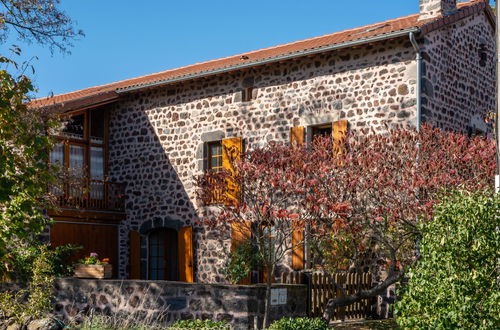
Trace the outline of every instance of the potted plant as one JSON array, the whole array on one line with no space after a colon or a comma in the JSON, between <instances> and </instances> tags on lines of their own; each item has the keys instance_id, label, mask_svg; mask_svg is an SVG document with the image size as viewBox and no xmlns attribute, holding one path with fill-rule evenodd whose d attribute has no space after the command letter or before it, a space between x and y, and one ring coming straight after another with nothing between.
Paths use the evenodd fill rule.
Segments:
<instances>
[{"instance_id":1,"label":"potted plant","mask_svg":"<svg viewBox=\"0 0 500 330\"><path fill-rule=\"evenodd\" d=\"M81 260L76 264L74 266L74 276L80 278L91 278L106 279L112 277L112 266L109 262L109 258L104 258L100 261L97 253L90 253L90 255Z\"/></svg>"}]
</instances>

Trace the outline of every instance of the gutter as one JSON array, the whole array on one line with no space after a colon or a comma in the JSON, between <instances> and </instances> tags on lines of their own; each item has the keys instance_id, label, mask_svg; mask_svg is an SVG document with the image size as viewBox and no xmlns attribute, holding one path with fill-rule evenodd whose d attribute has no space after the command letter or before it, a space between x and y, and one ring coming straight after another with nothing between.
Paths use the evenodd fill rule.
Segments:
<instances>
[{"instance_id":1,"label":"gutter","mask_svg":"<svg viewBox=\"0 0 500 330\"><path fill-rule=\"evenodd\" d=\"M414 32L409 32L409 38L416 52L417 71L416 78L416 128L419 132L421 128L421 106L422 84L422 59L423 59L421 50L415 38Z\"/></svg>"},{"instance_id":2,"label":"gutter","mask_svg":"<svg viewBox=\"0 0 500 330\"><path fill-rule=\"evenodd\" d=\"M325 46L321 47L278 56L270 58L249 62L212 70L196 73L174 78L161 80L141 85L127 87L115 90L119 94L123 94L129 92L180 82L193 79L200 78L223 73L227 73L233 71L281 61L335 50L339 49L352 47L372 42L376 42L408 35L408 34L412 35L420 32L420 28L416 27L408 29L358 40L350 41L338 44Z\"/></svg>"}]
</instances>

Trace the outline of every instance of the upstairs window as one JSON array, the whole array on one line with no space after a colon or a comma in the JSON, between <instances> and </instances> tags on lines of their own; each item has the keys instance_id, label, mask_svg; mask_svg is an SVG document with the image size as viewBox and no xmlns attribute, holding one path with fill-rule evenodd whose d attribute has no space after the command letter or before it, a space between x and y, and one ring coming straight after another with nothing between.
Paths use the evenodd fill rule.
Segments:
<instances>
[{"instance_id":1,"label":"upstairs window","mask_svg":"<svg viewBox=\"0 0 500 330\"><path fill-rule=\"evenodd\" d=\"M329 124L319 126L315 126L311 127L312 131L311 135L312 139L313 142L316 137L323 137L327 136L331 137L332 135L332 125L331 123Z\"/></svg>"},{"instance_id":2,"label":"upstairs window","mask_svg":"<svg viewBox=\"0 0 500 330\"><path fill-rule=\"evenodd\" d=\"M85 114L81 114L81 115L74 116L69 119L66 125L63 130L63 135L70 138L75 139L81 140L85 139L84 131L85 123Z\"/></svg>"},{"instance_id":3,"label":"upstairs window","mask_svg":"<svg viewBox=\"0 0 500 330\"><path fill-rule=\"evenodd\" d=\"M207 147L208 153L207 157L208 161L208 164L207 169L215 172L219 172L222 168L223 167L222 160L223 156L222 151L222 141L217 141L213 142L209 142Z\"/></svg>"},{"instance_id":4,"label":"upstairs window","mask_svg":"<svg viewBox=\"0 0 500 330\"><path fill-rule=\"evenodd\" d=\"M104 111L102 111L98 109L99 110L94 110L90 112L90 142L92 143L99 144L103 144L105 127L105 115Z\"/></svg>"},{"instance_id":5,"label":"upstairs window","mask_svg":"<svg viewBox=\"0 0 500 330\"><path fill-rule=\"evenodd\" d=\"M227 203L229 204L238 203L240 199L241 191L238 184L234 179L237 175L234 163L240 159L243 147L243 142L241 138L237 137L235 138L229 138L218 141L208 142L206 145L206 159L205 157L206 165L205 169L209 171L218 172L224 170L228 171L229 175L222 184L226 187L216 189L211 193L213 194L211 203Z\"/></svg>"},{"instance_id":6,"label":"upstairs window","mask_svg":"<svg viewBox=\"0 0 500 330\"><path fill-rule=\"evenodd\" d=\"M241 91L242 95L242 102L248 102L252 100L253 98L253 86L249 86L251 87L246 87Z\"/></svg>"}]
</instances>

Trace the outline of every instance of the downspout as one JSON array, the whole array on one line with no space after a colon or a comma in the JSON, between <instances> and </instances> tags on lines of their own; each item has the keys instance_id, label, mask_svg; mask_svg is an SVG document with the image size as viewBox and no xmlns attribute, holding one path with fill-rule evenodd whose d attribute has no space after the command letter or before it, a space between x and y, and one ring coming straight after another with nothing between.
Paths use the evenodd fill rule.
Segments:
<instances>
[{"instance_id":1,"label":"downspout","mask_svg":"<svg viewBox=\"0 0 500 330\"><path fill-rule=\"evenodd\" d=\"M421 50L416 40L413 32L409 32L409 38L416 52L416 62L417 66L416 81L416 128L417 132L420 132L421 126L421 109L422 79L422 55ZM418 260L421 255L420 250L420 237L417 237L415 244L415 254ZM416 161L418 167L419 157L420 143L417 139L417 155ZM416 217L416 221L418 224L419 220L418 214ZM417 190L417 200L419 200L419 193Z\"/></svg>"},{"instance_id":2,"label":"downspout","mask_svg":"<svg viewBox=\"0 0 500 330\"><path fill-rule=\"evenodd\" d=\"M421 128L421 105L422 83L422 53L420 48L415 38L414 32L409 32L409 38L416 52L416 62L417 66L416 81L416 128L419 132Z\"/></svg>"}]
</instances>

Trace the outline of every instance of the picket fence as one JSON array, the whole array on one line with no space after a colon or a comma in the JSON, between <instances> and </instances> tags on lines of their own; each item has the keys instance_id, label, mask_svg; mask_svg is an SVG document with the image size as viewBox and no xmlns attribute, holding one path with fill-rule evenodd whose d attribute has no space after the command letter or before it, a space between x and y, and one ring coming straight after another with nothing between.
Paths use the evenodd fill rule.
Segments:
<instances>
[{"instance_id":1,"label":"picket fence","mask_svg":"<svg viewBox=\"0 0 500 330\"><path fill-rule=\"evenodd\" d=\"M291 272L289 273L282 273L281 278L281 283L286 284L307 284L309 291L308 297L309 301L308 314L311 317L322 317L325 306L329 299L353 294L360 291L372 288L372 273L336 273L332 274L324 273L317 273ZM334 320L345 320L364 319L371 315L371 302L367 299L344 307L340 307L335 310Z\"/></svg>"}]
</instances>

